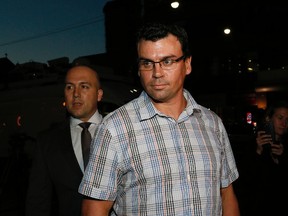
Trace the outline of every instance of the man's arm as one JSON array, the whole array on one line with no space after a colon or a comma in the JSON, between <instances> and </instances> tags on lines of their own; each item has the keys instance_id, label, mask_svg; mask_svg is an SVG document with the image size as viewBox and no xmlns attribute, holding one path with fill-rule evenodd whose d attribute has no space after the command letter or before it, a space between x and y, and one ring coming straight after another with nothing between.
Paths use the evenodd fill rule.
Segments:
<instances>
[{"instance_id":1,"label":"man's arm","mask_svg":"<svg viewBox=\"0 0 288 216\"><path fill-rule=\"evenodd\" d=\"M228 187L224 188L221 189L222 203L223 212L223 216L240 216L240 212L238 204L238 201L233 189L233 185L231 183Z\"/></svg>"},{"instance_id":2,"label":"man's arm","mask_svg":"<svg viewBox=\"0 0 288 216\"><path fill-rule=\"evenodd\" d=\"M84 198L82 202L82 216L108 216L110 211L112 207L114 202L112 201L100 200L94 199L90 199Z\"/></svg>"}]
</instances>

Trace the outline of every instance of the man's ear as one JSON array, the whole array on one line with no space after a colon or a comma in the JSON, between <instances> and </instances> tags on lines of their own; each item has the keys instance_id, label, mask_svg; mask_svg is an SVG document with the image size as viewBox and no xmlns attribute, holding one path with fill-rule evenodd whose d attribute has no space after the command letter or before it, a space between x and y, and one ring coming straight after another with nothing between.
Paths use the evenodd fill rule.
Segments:
<instances>
[{"instance_id":1,"label":"man's ear","mask_svg":"<svg viewBox=\"0 0 288 216\"><path fill-rule=\"evenodd\" d=\"M185 59L186 74L187 75L189 75L192 71L192 65L191 64L192 60L192 56L190 56Z\"/></svg>"},{"instance_id":2,"label":"man's ear","mask_svg":"<svg viewBox=\"0 0 288 216\"><path fill-rule=\"evenodd\" d=\"M103 96L103 89L98 89L98 102L102 100Z\"/></svg>"}]
</instances>

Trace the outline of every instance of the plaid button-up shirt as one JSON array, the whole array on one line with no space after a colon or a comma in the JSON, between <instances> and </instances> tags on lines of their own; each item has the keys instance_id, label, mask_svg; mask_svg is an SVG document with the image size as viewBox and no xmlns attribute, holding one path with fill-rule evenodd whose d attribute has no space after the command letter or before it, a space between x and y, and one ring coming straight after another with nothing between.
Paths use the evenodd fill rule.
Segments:
<instances>
[{"instance_id":1,"label":"plaid button-up shirt","mask_svg":"<svg viewBox=\"0 0 288 216\"><path fill-rule=\"evenodd\" d=\"M201 215L206 216L213 215L218 216L222 214L220 188L226 187L238 178L238 173L230 143L226 131L220 118L212 111L196 103L188 91L184 90L184 95L187 101L187 106L177 120L167 116L155 109L147 94L144 92L137 98L109 114L104 119L92 143L92 150L89 163L79 189L80 193L93 198L114 201L112 215L122 216L135 215L162 216Z\"/></svg>"}]
</instances>

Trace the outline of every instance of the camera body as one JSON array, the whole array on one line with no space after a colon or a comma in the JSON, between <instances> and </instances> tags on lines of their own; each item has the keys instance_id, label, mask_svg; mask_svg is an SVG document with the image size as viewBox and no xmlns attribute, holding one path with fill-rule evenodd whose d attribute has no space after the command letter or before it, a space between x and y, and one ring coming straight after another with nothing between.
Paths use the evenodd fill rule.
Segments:
<instances>
[{"instance_id":1,"label":"camera body","mask_svg":"<svg viewBox=\"0 0 288 216\"><path fill-rule=\"evenodd\" d=\"M263 131L264 129L265 133L271 135L272 141L274 144L278 144L280 142L276 140L275 130L274 127L273 122L270 122L270 121L264 124L264 126Z\"/></svg>"}]
</instances>

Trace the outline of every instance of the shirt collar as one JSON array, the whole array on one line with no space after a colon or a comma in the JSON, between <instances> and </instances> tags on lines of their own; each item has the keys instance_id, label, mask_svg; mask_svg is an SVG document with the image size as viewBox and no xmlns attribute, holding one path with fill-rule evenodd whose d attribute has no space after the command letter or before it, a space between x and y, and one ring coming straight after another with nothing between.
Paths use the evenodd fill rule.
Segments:
<instances>
[{"instance_id":1,"label":"shirt collar","mask_svg":"<svg viewBox=\"0 0 288 216\"><path fill-rule=\"evenodd\" d=\"M89 122L93 123L91 124L95 124L97 125L101 123L103 117L102 116L99 112L98 109L91 117L88 121ZM70 125L74 127L76 127L79 123L83 122L79 119L75 118L72 116L70 116Z\"/></svg>"},{"instance_id":2,"label":"shirt collar","mask_svg":"<svg viewBox=\"0 0 288 216\"><path fill-rule=\"evenodd\" d=\"M143 120L151 118L156 115L163 115L156 109L151 101L150 97L148 95L145 91L142 91L141 95L139 97L138 103L140 108L139 111L140 119ZM187 117L188 116L192 115L194 111L200 112L201 114L201 106L198 104L197 103L189 92L188 90L184 89L183 92L183 94L187 101L187 105L184 111L182 112L186 112Z\"/></svg>"}]
</instances>

